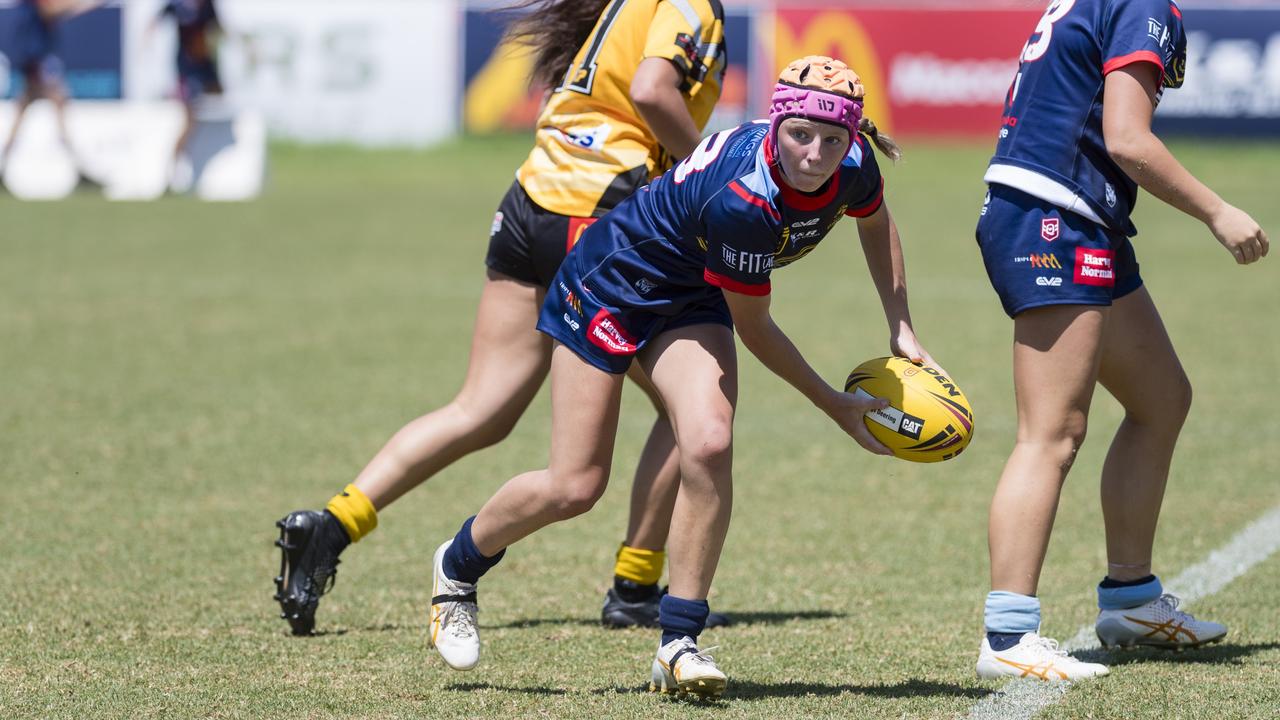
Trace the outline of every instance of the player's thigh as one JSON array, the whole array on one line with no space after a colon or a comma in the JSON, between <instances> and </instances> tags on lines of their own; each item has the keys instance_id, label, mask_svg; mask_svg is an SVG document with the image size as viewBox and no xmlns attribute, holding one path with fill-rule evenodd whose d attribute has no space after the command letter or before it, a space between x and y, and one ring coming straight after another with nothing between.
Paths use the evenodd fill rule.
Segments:
<instances>
[{"instance_id":1,"label":"player's thigh","mask_svg":"<svg viewBox=\"0 0 1280 720\"><path fill-rule=\"evenodd\" d=\"M1019 440L1048 440L1083 436L1088 411L1097 377L1104 331L1110 307L1089 305L1049 305L1021 312L1014 320L1014 376L1019 422Z\"/></svg>"},{"instance_id":2,"label":"player's thigh","mask_svg":"<svg viewBox=\"0 0 1280 720\"><path fill-rule=\"evenodd\" d=\"M556 483L600 483L602 489L610 468L616 436L623 375L607 372L589 363L563 344L555 342L551 369L552 437L549 468Z\"/></svg>"},{"instance_id":3,"label":"player's thigh","mask_svg":"<svg viewBox=\"0 0 1280 720\"><path fill-rule=\"evenodd\" d=\"M1104 336L1099 374L1099 380L1130 414L1144 420L1153 421L1168 419L1180 422L1190 404L1190 385L1158 311L1145 286L1114 301Z\"/></svg>"},{"instance_id":4,"label":"player's thigh","mask_svg":"<svg viewBox=\"0 0 1280 720\"><path fill-rule=\"evenodd\" d=\"M738 391L738 377L733 330L722 324L708 323L685 326L662 332L641 353L640 360L647 374L657 389L670 417L683 453L688 453L695 457L702 453L717 454L727 450L732 438L732 426Z\"/></svg>"},{"instance_id":5,"label":"player's thigh","mask_svg":"<svg viewBox=\"0 0 1280 720\"><path fill-rule=\"evenodd\" d=\"M489 408L517 406L522 410L533 399L550 367L551 341L536 329L539 310L546 292L535 284L518 280L493 270L488 270L477 311L466 381L458 400Z\"/></svg>"}]
</instances>

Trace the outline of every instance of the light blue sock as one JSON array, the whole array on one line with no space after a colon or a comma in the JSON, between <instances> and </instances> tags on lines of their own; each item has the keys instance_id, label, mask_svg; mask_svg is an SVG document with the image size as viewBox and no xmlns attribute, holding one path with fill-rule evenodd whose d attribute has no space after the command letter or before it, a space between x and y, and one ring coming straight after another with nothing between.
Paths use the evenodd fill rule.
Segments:
<instances>
[{"instance_id":1,"label":"light blue sock","mask_svg":"<svg viewBox=\"0 0 1280 720\"><path fill-rule=\"evenodd\" d=\"M984 624L987 632L1004 633L1022 633L1038 631L1041 620L1041 606L1038 598L1005 591L991 591L987 596L985 605Z\"/></svg>"},{"instance_id":2,"label":"light blue sock","mask_svg":"<svg viewBox=\"0 0 1280 720\"><path fill-rule=\"evenodd\" d=\"M1106 579L1097 587L1098 605L1101 610L1114 610L1138 607L1159 598L1163 593L1163 587L1158 577L1153 575L1150 580L1142 584L1117 586L1117 582Z\"/></svg>"}]
</instances>

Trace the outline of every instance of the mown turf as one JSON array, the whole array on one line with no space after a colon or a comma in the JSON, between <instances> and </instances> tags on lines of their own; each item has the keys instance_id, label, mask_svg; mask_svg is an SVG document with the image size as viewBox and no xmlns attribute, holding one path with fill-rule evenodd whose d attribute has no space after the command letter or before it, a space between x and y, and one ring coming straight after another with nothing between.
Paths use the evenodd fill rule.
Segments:
<instances>
[{"instance_id":1,"label":"mown turf","mask_svg":"<svg viewBox=\"0 0 1280 720\"><path fill-rule=\"evenodd\" d=\"M626 514L628 478L652 415L640 397L628 390L612 488L593 512L521 542L483 585L485 660L472 674L450 672L424 644L429 553L508 476L544 462L547 442L545 393L505 444L460 462L383 514L380 530L345 554L336 590L321 605L318 638L290 638L272 600L274 520L293 508L317 507L349 480L402 422L451 398L463 371L490 218L527 140L503 137L415 153L276 148L269 193L255 204L213 205L180 199L116 206L88 196L45 205L0 200L0 718L436 717L956 717L999 686L972 677L986 583L985 509L1014 433L1008 323L987 283L972 236L987 148L907 143L908 161L888 171L888 200L904 234L917 332L968 393L979 419L975 444L956 461L926 467L870 457L743 351L734 521L711 602L740 623L703 636L732 678L728 697L715 706L667 701L643 692L656 638L652 632L605 632L594 625ZM1144 197L1137 219L1142 268L1198 393L1167 492L1157 562L1166 577L1198 560L1280 499L1275 437L1279 436L1280 257L1239 269L1202 227ZM1224 645L1179 655L1118 655L1112 677L1074 689L1043 718L1274 717L1280 704L1280 560L1273 558L1194 609L1233 625ZM774 307L780 323L831 382L887 348L883 323L849 222L812 257L776 274ZM1103 394L1095 403L1090 438L1067 485L1042 585L1046 633L1066 638L1092 617L1093 588L1104 565L1096 476L1120 410ZM1273 178L1280 147L1177 146L1191 168L1280 236Z\"/></svg>"}]
</instances>

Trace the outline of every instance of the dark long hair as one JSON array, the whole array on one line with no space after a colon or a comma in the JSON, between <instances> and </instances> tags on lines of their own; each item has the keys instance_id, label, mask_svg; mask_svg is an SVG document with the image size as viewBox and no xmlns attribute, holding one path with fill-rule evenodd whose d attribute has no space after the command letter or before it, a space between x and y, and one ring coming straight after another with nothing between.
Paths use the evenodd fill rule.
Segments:
<instances>
[{"instance_id":1,"label":"dark long hair","mask_svg":"<svg viewBox=\"0 0 1280 720\"><path fill-rule=\"evenodd\" d=\"M554 87L559 85L578 51L589 36L610 0L523 0L500 9L501 14L515 14L516 18L508 28L507 38L532 49L536 57L531 79L533 83Z\"/></svg>"}]
</instances>

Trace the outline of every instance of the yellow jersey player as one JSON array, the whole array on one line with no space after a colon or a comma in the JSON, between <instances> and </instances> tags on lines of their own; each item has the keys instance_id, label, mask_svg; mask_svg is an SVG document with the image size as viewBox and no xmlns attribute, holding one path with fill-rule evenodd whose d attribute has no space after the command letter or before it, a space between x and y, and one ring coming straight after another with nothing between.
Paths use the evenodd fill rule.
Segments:
<instances>
[{"instance_id":1,"label":"yellow jersey player","mask_svg":"<svg viewBox=\"0 0 1280 720\"><path fill-rule=\"evenodd\" d=\"M453 401L408 423L396 433L357 477L321 511L295 511L279 521L282 568L276 580L276 598L294 634L310 634L320 596L332 585L340 552L376 527L378 511L466 454L497 442L509 433L542 384L551 364L551 340L534 329L549 285L566 252L593 221L695 148L720 92L725 66L722 8L717 0L526 0L513 9L523 11L509 35L534 50L533 80L551 89L537 125L536 144L498 208L491 227L486 278L481 295L466 379ZM643 374L633 373L659 410L635 475L629 526L601 618L606 626L657 625L666 540L681 476L674 435L662 405ZM474 664L475 659L461 658L456 665Z\"/></svg>"}]
</instances>

